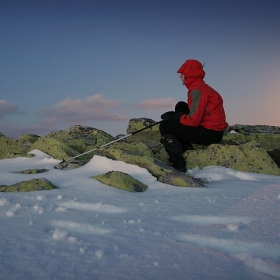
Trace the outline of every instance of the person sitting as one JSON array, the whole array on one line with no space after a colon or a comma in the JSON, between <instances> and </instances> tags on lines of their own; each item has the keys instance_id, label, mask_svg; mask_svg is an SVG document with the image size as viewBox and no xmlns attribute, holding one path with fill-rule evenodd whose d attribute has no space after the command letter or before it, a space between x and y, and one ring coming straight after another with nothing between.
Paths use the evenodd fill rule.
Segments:
<instances>
[{"instance_id":1,"label":"person sitting","mask_svg":"<svg viewBox=\"0 0 280 280\"><path fill-rule=\"evenodd\" d=\"M192 149L192 143L195 144L209 145L214 143L218 143L222 140L224 132L228 125L221 95L207 84L204 82L205 72L201 63L193 59L185 61L178 71L183 84L187 87L188 91L187 96L187 102L181 101L176 104L174 111L169 111L161 115L162 121L159 128L162 137L160 142L164 144L166 152L168 153L170 165L181 172L186 172L186 163L183 154L187 149Z\"/></svg>"}]
</instances>

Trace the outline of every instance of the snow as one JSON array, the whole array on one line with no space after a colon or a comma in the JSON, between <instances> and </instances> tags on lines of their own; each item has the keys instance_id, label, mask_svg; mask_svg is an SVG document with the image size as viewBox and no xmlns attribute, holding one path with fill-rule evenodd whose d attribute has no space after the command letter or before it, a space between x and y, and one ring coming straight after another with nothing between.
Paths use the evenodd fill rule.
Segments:
<instances>
[{"instance_id":1,"label":"snow","mask_svg":"<svg viewBox=\"0 0 280 280\"><path fill-rule=\"evenodd\" d=\"M57 186L56 190L21 193L0 193L0 260L0 279L115 279L132 279L136 280L153 279L227 279L280 279L280 176L275 176L247 173L210 165L202 170L195 169L187 171L194 177L203 179L206 183L206 188L181 188L161 183L143 168L95 155L87 165L73 170L59 170L54 168L59 161L37 150L33 150L34 158L0 159L0 185L9 185L34 178L44 177ZM104 185L91 177L112 170L123 171L149 186L144 193L132 193L120 190ZM16 174L17 171L31 168L46 168L49 172L38 174Z\"/></svg>"}]
</instances>

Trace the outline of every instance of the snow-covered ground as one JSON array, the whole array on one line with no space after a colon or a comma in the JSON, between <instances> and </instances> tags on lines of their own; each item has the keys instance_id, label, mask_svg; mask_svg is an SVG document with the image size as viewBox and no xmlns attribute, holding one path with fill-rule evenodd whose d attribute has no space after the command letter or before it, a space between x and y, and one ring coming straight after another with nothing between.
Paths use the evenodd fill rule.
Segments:
<instances>
[{"instance_id":1,"label":"snow-covered ground","mask_svg":"<svg viewBox=\"0 0 280 280\"><path fill-rule=\"evenodd\" d=\"M0 280L19 279L80 279L116 280L120 279L147 280L158 279L162 280L199 279L234 279L271 279L280 278L280 177L239 172L229 169L211 166L201 170L193 170L187 171L193 176L206 179L208 188L180 188L160 183L145 170L136 166L98 156L94 156L88 164L80 168L66 171L54 169L59 161L35 149L33 158L4 159L0 161L0 185L9 185L34 178L44 177L59 187L55 190L24 193L0 193ZM142 193L131 193L103 185L90 177L116 169L125 172L149 186L148 190ZM13 172L30 168L47 168L48 172L34 175L18 174Z\"/></svg>"}]
</instances>

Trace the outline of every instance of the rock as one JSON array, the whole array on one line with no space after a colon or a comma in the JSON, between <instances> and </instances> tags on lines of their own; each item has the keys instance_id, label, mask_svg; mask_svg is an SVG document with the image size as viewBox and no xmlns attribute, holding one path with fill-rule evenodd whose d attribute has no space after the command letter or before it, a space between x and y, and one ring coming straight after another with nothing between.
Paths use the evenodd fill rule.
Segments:
<instances>
[{"instance_id":1,"label":"rock","mask_svg":"<svg viewBox=\"0 0 280 280\"><path fill-rule=\"evenodd\" d=\"M247 125L238 124L230 126L227 129L227 133L231 131L233 131L244 134L280 134L280 127L275 126L261 125Z\"/></svg>"},{"instance_id":2,"label":"rock","mask_svg":"<svg viewBox=\"0 0 280 280\"><path fill-rule=\"evenodd\" d=\"M280 147L280 128L272 126L256 126L236 125L230 127L224 137L221 143L209 146L195 145L194 144L195 150L187 151L184 155L187 161L186 168L191 169L197 167L202 168L209 165L214 165L231 168L242 171L276 175L280 175L280 157L279 153ZM130 142L139 141L151 146L152 143L159 143L160 136L157 125L152 131L146 130L130 138ZM162 145L158 145L150 149L153 153L153 157L167 164L168 162L168 156ZM130 122L129 127L135 127L135 129L141 129L144 125L145 119L132 119ZM152 123L151 119L148 124ZM136 121L136 125L132 124Z\"/></svg>"},{"instance_id":3,"label":"rock","mask_svg":"<svg viewBox=\"0 0 280 280\"><path fill-rule=\"evenodd\" d=\"M39 140L34 143L30 148L30 150L38 149L39 150L46 153L54 158L59 159L67 159L67 158L75 156L79 154L79 152L62 142L51 137L47 136L45 137L40 137Z\"/></svg>"},{"instance_id":4,"label":"rock","mask_svg":"<svg viewBox=\"0 0 280 280\"><path fill-rule=\"evenodd\" d=\"M76 156L84 153L102 145L115 139L110 135L100 130L89 127L85 127L78 125L70 127L67 131L62 131L53 132L45 136L40 138L37 142L35 142L31 149L38 149L50 155L55 158L65 160ZM78 167L88 162L92 158L93 154L92 152L86 154L75 159L75 164L71 163L73 162L65 163L68 169Z\"/></svg>"},{"instance_id":5,"label":"rock","mask_svg":"<svg viewBox=\"0 0 280 280\"><path fill-rule=\"evenodd\" d=\"M203 183L200 181L193 178L186 173L182 173L169 166L169 165L161 161L154 158L149 154L140 153L138 152L142 150L148 151L147 145L145 150L143 147L144 143L138 143L139 149L136 149L137 152L129 150L132 145L132 149L135 149L136 142L134 145L127 143L118 143L120 144L115 144L107 148L103 148L99 150L99 154L115 160L123 161L127 163L136 165L146 169L154 176L156 177L159 182L161 182L172 185L184 187L202 187ZM172 172L172 176L167 176L165 175Z\"/></svg>"},{"instance_id":6,"label":"rock","mask_svg":"<svg viewBox=\"0 0 280 280\"><path fill-rule=\"evenodd\" d=\"M147 127L148 126L153 125L157 122L151 119L145 118L133 118L135 119L131 119L128 124L127 133L128 134L135 132L139 130ZM158 131L158 127L154 126L153 126L148 130Z\"/></svg>"},{"instance_id":7,"label":"rock","mask_svg":"<svg viewBox=\"0 0 280 280\"><path fill-rule=\"evenodd\" d=\"M267 134L263 133L250 134L236 133L229 133L224 136L224 137L221 143L234 144L238 145L246 143L251 141L255 141L259 143L261 147L265 150L278 166L279 168L280 166L279 152L280 148L280 134L276 133ZM244 127L244 131L249 131L245 129Z\"/></svg>"},{"instance_id":8,"label":"rock","mask_svg":"<svg viewBox=\"0 0 280 280\"><path fill-rule=\"evenodd\" d=\"M126 138L126 141L130 143L137 142L141 142L145 144L149 147L159 143L161 136L159 130L159 126L158 124L154 126L152 126L152 127L135 134L128 138ZM127 134L133 133L150 125L152 125L158 123L150 119L145 118L141 118L139 119L131 119L129 122L127 130ZM155 149L150 148L151 152Z\"/></svg>"},{"instance_id":9,"label":"rock","mask_svg":"<svg viewBox=\"0 0 280 280\"><path fill-rule=\"evenodd\" d=\"M266 134L262 133L254 134L231 133L227 133L229 134L224 135L223 139L221 143L232 144L245 144L243 143L249 142L253 140L258 142L261 146L261 147L267 151L272 151L275 149L280 149L280 134Z\"/></svg>"},{"instance_id":10,"label":"rock","mask_svg":"<svg viewBox=\"0 0 280 280\"><path fill-rule=\"evenodd\" d=\"M103 145L103 144L111 141L115 138L101 130L86 126L75 125L69 128L65 131L52 132L45 137L50 137L62 142L76 151L80 154L99 146ZM93 154L90 155L90 159Z\"/></svg>"},{"instance_id":11,"label":"rock","mask_svg":"<svg viewBox=\"0 0 280 280\"><path fill-rule=\"evenodd\" d=\"M265 150L261 147L259 143L253 140L246 143L238 145L220 144L213 144L203 149L185 151L184 156L186 160L186 165L187 169L192 169L197 167L202 168L206 166L213 165L225 167L247 172L259 173L275 175L280 175L280 170L276 164Z\"/></svg>"},{"instance_id":12,"label":"rock","mask_svg":"<svg viewBox=\"0 0 280 280\"><path fill-rule=\"evenodd\" d=\"M58 188L54 185L48 180L44 178L40 178L36 179L35 178L28 181L25 181L14 184L10 186L2 185L0 187L0 192L25 192L34 191L47 190L51 190L56 188Z\"/></svg>"},{"instance_id":13,"label":"rock","mask_svg":"<svg viewBox=\"0 0 280 280\"><path fill-rule=\"evenodd\" d=\"M65 131L60 130L49 134L43 137L32 134L26 134L22 135L17 139L10 138L0 133L0 158L8 158L20 156L29 156L28 154L31 150L38 149L56 158L63 160L56 168L63 169L68 169L77 168L85 164L92 158L94 154L99 154L115 160L121 160L145 168L160 181L165 182L168 180L168 184L175 185L179 185L180 177L175 170L168 165L168 156L160 142L161 137L158 123L151 119L146 118L130 119L128 126L126 138L102 148L101 146L117 139L101 130L85 126L76 125L69 128ZM184 155L187 161L186 166L189 170L196 167L202 168L209 165L215 165L248 172L253 172L276 175L280 174L279 170L280 164L280 128L273 126L250 126L237 124L228 128L221 143L208 146L194 145L195 150L186 151ZM199 186L199 183L194 181L188 182L191 178L188 174L184 174L185 178L184 186ZM139 132L138 131L153 124L157 124L152 127ZM80 155L90 150L90 153L81 156ZM75 159L67 160L78 155ZM174 172L175 175L167 175ZM97 150L92 151L91 150L97 148Z\"/></svg>"},{"instance_id":14,"label":"rock","mask_svg":"<svg viewBox=\"0 0 280 280\"><path fill-rule=\"evenodd\" d=\"M134 178L131 176L125 173L118 171L111 171L107 173L95 176L93 178L97 180L106 185L114 187L118 189L125 190L131 192L142 192L146 190L147 186Z\"/></svg>"},{"instance_id":15,"label":"rock","mask_svg":"<svg viewBox=\"0 0 280 280\"><path fill-rule=\"evenodd\" d=\"M48 169L29 169L25 170L18 171L15 173L24 174L34 174L43 173L49 171Z\"/></svg>"},{"instance_id":16,"label":"rock","mask_svg":"<svg viewBox=\"0 0 280 280\"><path fill-rule=\"evenodd\" d=\"M7 137L1 133L0 138L0 148L1 146L0 153L0 159L11 158L19 157L21 156L26 157L29 150L32 145L38 138L36 135L26 134L23 135L17 139L9 138L11 137Z\"/></svg>"},{"instance_id":17,"label":"rock","mask_svg":"<svg viewBox=\"0 0 280 280\"><path fill-rule=\"evenodd\" d=\"M176 171L175 172L167 173L162 176L159 181L163 183L169 184L174 186L183 187L204 187L204 185L203 181L199 180L180 172Z\"/></svg>"},{"instance_id":18,"label":"rock","mask_svg":"<svg viewBox=\"0 0 280 280\"><path fill-rule=\"evenodd\" d=\"M85 164L85 161L81 160L77 160L73 159L75 160L66 161L62 161L57 165L53 168L57 169L64 170L69 170L81 167L82 166Z\"/></svg>"},{"instance_id":19,"label":"rock","mask_svg":"<svg viewBox=\"0 0 280 280\"><path fill-rule=\"evenodd\" d=\"M22 141L22 146L30 147L31 145L37 141L40 137L40 136L33 134L23 134L19 136L18 141Z\"/></svg>"}]
</instances>

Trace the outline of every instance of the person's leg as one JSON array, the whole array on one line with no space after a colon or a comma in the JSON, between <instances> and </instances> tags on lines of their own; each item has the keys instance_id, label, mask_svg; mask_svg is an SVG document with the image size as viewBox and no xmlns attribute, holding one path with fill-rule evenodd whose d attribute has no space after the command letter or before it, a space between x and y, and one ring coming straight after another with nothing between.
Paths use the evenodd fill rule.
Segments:
<instances>
[{"instance_id":1,"label":"person's leg","mask_svg":"<svg viewBox=\"0 0 280 280\"><path fill-rule=\"evenodd\" d=\"M201 127L193 127L184 125L179 122L179 121L171 119L172 120L165 120L160 123L159 129L162 136L166 135L167 134L171 134L175 136L180 143L194 143L199 144L201 129Z\"/></svg>"},{"instance_id":2,"label":"person's leg","mask_svg":"<svg viewBox=\"0 0 280 280\"><path fill-rule=\"evenodd\" d=\"M186 171L185 167L186 163L182 155L188 149L193 149L190 143L189 138L183 138L181 135L186 126L182 125L176 120L164 120L160 125L159 129L162 136L161 143L163 143L166 151L169 156L170 165L179 170L183 172Z\"/></svg>"},{"instance_id":3,"label":"person's leg","mask_svg":"<svg viewBox=\"0 0 280 280\"><path fill-rule=\"evenodd\" d=\"M161 122L159 127L162 137L161 141L164 145L165 149L169 156L170 165L178 169L183 170L182 166L185 166L185 161L182 155L186 150L194 149L189 144L191 143L204 145L208 145L220 142L223 136L223 132L221 130L220 132L212 130L205 129L202 127L194 127L186 126L180 123L176 120L166 120Z\"/></svg>"},{"instance_id":4,"label":"person's leg","mask_svg":"<svg viewBox=\"0 0 280 280\"><path fill-rule=\"evenodd\" d=\"M200 138L199 140L201 144L205 145L209 145L214 143L218 143L222 140L224 133L223 131L216 131L203 128L201 128Z\"/></svg>"},{"instance_id":5,"label":"person's leg","mask_svg":"<svg viewBox=\"0 0 280 280\"><path fill-rule=\"evenodd\" d=\"M187 126L182 124L176 120L165 120L164 121L160 123L159 129L162 136L167 135L165 134L170 134L174 135L181 144L188 143L198 144L205 145L209 145L214 143L218 143L222 140L223 136L223 131L217 131L206 129L202 127L197 127Z\"/></svg>"},{"instance_id":6,"label":"person's leg","mask_svg":"<svg viewBox=\"0 0 280 280\"><path fill-rule=\"evenodd\" d=\"M182 155L183 153L182 145L180 143L173 134L165 134L162 139L162 144L163 142L166 151L169 157L169 165L182 172L186 172L186 168L185 166L186 164L184 159Z\"/></svg>"}]
</instances>

